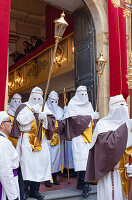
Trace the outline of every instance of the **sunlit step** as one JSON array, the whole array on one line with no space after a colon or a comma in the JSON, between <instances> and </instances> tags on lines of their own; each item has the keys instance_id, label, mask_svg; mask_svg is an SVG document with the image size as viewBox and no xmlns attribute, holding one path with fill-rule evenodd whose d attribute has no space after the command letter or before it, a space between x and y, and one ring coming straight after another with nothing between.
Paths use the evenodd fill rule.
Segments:
<instances>
[{"instance_id":1,"label":"sunlit step","mask_svg":"<svg viewBox=\"0 0 132 200\"><path fill-rule=\"evenodd\" d=\"M87 200L97 200L97 187L98 186L94 185L89 186L91 187L90 196L86 199L86 198L84 199L82 196L82 191L75 188L66 189L58 190L43 192L42 193L45 197L46 200L85 200L89 199ZM33 200L33 198L28 198L28 200Z\"/></svg>"}]
</instances>

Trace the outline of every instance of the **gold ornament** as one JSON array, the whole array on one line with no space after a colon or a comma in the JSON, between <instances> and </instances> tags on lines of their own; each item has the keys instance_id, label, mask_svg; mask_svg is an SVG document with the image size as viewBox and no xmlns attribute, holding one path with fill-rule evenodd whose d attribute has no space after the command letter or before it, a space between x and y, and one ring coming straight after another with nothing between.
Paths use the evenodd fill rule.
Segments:
<instances>
[{"instance_id":1,"label":"gold ornament","mask_svg":"<svg viewBox=\"0 0 132 200\"><path fill-rule=\"evenodd\" d=\"M124 10L123 8L123 16L127 18L128 16L129 18L131 11L130 13L130 9L129 11L126 7Z\"/></svg>"},{"instance_id":2,"label":"gold ornament","mask_svg":"<svg viewBox=\"0 0 132 200\"><path fill-rule=\"evenodd\" d=\"M129 67L127 73L128 71L126 78L127 76L128 82L128 88L131 89L132 89L132 51L130 51L128 55L129 55Z\"/></svg>"},{"instance_id":3,"label":"gold ornament","mask_svg":"<svg viewBox=\"0 0 132 200\"><path fill-rule=\"evenodd\" d=\"M115 8L121 7L120 6L120 0L111 0L111 1Z\"/></svg>"},{"instance_id":4,"label":"gold ornament","mask_svg":"<svg viewBox=\"0 0 132 200\"><path fill-rule=\"evenodd\" d=\"M127 18L128 17L129 17L131 12L129 6L130 8L131 2L131 0L111 0L112 3L115 8L123 8L123 16Z\"/></svg>"}]
</instances>

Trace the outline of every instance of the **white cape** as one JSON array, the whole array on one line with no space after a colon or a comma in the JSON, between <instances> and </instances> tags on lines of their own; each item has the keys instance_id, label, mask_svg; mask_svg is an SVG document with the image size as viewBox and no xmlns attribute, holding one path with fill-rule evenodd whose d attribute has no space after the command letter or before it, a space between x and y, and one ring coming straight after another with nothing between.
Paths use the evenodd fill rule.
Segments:
<instances>
[{"instance_id":1,"label":"white cape","mask_svg":"<svg viewBox=\"0 0 132 200\"><path fill-rule=\"evenodd\" d=\"M119 96L111 97L109 109L109 113L108 116L105 117L100 120L99 121L97 124L93 134L92 143L91 141L90 149L93 147L96 141L98 136L100 133L104 133L110 131L114 131L118 128L123 124L126 123L126 126L127 124L126 122L129 118L127 105L125 101L122 96L123 95L117 95ZM97 189L97 200L113 200L112 195L112 172L110 172L98 180ZM119 170L115 170L113 171L114 189L114 200L125 200L127 199L124 194ZM132 146L132 135L129 127L127 126L128 130L128 139L126 148ZM115 168L119 168L120 164L120 161L115 167ZM112 101L114 102L111 103L111 100ZM121 102L120 100L121 98Z\"/></svg>"}]
</instances>

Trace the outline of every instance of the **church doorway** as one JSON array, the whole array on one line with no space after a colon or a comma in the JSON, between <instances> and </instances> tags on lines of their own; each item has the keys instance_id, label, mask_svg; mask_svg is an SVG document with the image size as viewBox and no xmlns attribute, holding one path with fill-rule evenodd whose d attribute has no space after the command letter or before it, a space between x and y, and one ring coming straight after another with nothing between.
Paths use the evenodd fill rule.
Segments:
<instances>
[{"instance_id":1,"label":"church doorway","mask_svg":"<svg viewBox=\"0 0 132 200\"><path fill-rule=\"evenodd\" d=\"M68 101L71 99L74 94L76 88L80 85L84 85L87 87L90 101L93 105L95 109L96 88L96 62L95 64L96 56L96 33L93 19L91 13L86 5L83 5L83 6L72 13L71 15L73 19L74 25L74 36L73 34L74 42L74 69L68 72L51 79L49 91L54 90L59 93L60 99L60 106L64 108L63 93L63 89L66 88ZM54 186L51 188L46 188L42 182L41 186L40 191L45 191L45 190L49 191L63 189L71 187L76 187L77 179L77 177L72 177L73 176L77 174L71 173L71 179L70 180L71 184L67 184L67 179L60 173L59 177L60 181L60 185ZM29 97L30 92L33 87L31 87L26 89L19 92L22 96L23 98L23 102L27 101ZM65 146L64 148L65 154L63 157L64 159L64 163L66 163L67 154L66 151L67 151ZM37 86L42 88L43 92L45 88L45 83L42 83L37 85ZM73 166L72 164L71 171L72 173L73 171ZM64 165L64 167L66 172L68 171L67 170ZM67 176L67 172L66 175L64 176ZM70 152L69 155L71 155Z\"/></svg>"}]
</instances>

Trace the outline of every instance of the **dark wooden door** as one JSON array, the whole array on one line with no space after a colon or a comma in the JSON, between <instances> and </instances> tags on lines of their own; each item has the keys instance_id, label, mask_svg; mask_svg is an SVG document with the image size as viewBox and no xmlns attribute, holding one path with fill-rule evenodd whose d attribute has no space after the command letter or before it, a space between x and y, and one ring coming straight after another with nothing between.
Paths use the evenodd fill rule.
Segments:
<instances>
[{"instance_id":1,"label":"dark wooden door","mask_svg":"<svg viewBox=\"0 0 132 200\"><path fill-rule=\"evenodd\" d=\"M95 35L95 28L94 26L92 17L90 12L88 8L84 8L82 9L77 11L73 13L74 23L74 36L75 56L75 86L77 87L80 85L84 85L87 87L89 96L89 99L95 108L96 85L96 70L95 66L96 54L96 47L95 40L96 42Z\"/></svg>"}]
</instances>

